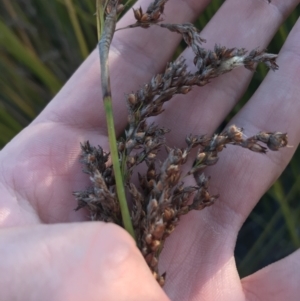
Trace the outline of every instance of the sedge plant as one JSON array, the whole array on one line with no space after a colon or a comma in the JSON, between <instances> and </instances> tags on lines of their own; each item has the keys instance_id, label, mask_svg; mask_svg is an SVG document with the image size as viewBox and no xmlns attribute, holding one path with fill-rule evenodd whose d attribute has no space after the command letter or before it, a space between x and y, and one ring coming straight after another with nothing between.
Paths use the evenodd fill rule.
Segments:
<instances>
[{"instance_id":1,"label":"sedge plant","mask_svg":"<svg viewBox=\"0 0 300 301\"><path fill-rule=\"evenodd\" d=\"M250 137L245 136L242 129L235 125L231 125L220 133L210 136L203 134L190 134L185 137L186 148L168 147L166 136L170 130L148 121L152 117L163 113L165 103L172 100L175 95L189 93L194 86L202 87L215 78L241 66L253 71L258 63L262 63L272 70L277 70L276 55L267 53L263 50L255 49L248 51L243 48L227 48L218 44L211 50L204 49L202 45L205 41L200 35L200 31L191 23L175 24L163 23L162 17L167 0L153 0L145 11L143 8L132 9L135 22L122 29L132 29L138 27L147 29L156 26L182 36L184 41L194 54L195 72L189 71L184 60L179 57L176 61L168 63L164 71L156 75L138 90L125 95L128 111L128 126L123 136L117 139L114 128L108 58L110 45L116 30L117 16L124 7L119 0L97 1L97 25L99 41L98 45L101 68L101 81L103 101L106 114L110 153L104 151L101 146L93 147L87 140L80 145L82 150L81 161L84 166L84 170L90 177L92 186L83 191L74 192L78 205L77 210L85 206L89 209L91 219L114 223L123 227L131 234L158 283L163 286L167 271L159 271L158 266L159 258L165 241L174 230L182 216L193 210L201 210L214 204L218 197L209 192L209 178L203 172L206 167L216 164L219 158L218 154L230 144L242 147L254 152L265 154L268 150L277 151L288 144L287 133L262 131ZM138 183L132 178L140 164L144 166L146 171L137 175ZM190 156L194 156L194 164L188 167L188 172L184 172L184 168ZM185 185L186 177L194 176L195 185L189 186ZM165 148L165 156L158 158L158 152L162 153ZM192 150L197 150L196 156Z\"/></svg>"}]
</instances>

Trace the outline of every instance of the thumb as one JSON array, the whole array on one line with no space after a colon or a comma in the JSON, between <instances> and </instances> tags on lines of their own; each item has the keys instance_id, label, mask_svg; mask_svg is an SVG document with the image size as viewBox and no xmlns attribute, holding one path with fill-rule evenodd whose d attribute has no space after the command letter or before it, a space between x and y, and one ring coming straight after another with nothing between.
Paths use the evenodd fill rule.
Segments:
<instances>
[{"instance_id":1,"label":"thumb","mask_svg":"<svg viewBox=\"0 0 300 301\"><path fill-rule=\"evenodd\" d=\"M42 225L19 228L3 229L0 233L0 267L1 273L0 280L1 300L48 300L97 301L102 300L113 301L156 300L167 301L168 299L151 274L133 240L124 230L117 226L98 222L61 224L51 225Z\"/></svg>"}]
</instances>

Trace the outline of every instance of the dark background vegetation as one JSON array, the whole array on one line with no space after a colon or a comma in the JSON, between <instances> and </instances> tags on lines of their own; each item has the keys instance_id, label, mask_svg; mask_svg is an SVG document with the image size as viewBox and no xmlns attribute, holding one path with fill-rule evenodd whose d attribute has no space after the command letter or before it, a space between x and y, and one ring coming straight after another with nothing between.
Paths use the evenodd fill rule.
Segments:
<instances>
[{"instance_id":1,"label":"dark background vegetation","mask_svg":"<svg viewBox=\"0 0 300 301\"><path fill-rule=\"evenodd\" d=\"M0 143L1 148L34 119L66 81L89 53L95 48L96 40L95 0L54 0L50 1L34 0L1 0L0 5ZM239 234L236 249L236 258L239 271L242 277L268 264L289 254L300 246L300 154L298 150L293 159L281 177L265 195L245 223ZM300 14L299 6L280 28L278 32L268 47L269 52L278 53L292 27ZM267 69L259 67L242 102L232 111L233 115L253 93L266 75ZM222 4L222 0L213 0L197 21L198 28L203 28L217 10ZM127 9L135 2L129 0ZM179 46L177 53L181 50L183 46Z\"/></svg>"}]
</instances>

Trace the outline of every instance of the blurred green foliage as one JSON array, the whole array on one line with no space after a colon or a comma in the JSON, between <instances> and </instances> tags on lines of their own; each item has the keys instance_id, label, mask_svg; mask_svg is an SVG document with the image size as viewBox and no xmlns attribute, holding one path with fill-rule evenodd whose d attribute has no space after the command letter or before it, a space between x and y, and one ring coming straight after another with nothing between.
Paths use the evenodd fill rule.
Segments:
<instances>
[{"instance_id":1,"label":"blurred green foliage","mask_svg":"<svg viewBox=\"0 0 300 301\"><path fill-rule=\"evenodd\" d=\"M33 0L2 0L0 6L0 148L8 142L40 112L67 80L84 59L95 47L97 38L94 0L55 0L51 1ZM300 163L300 154L298 150L293 159L281 177L262 199L245 223L239 234L236 249L237 266L242 277L262 267L285 256L300 247L300 187L299 167ZM289 32L300 15L300 7L297 8L281 27L268 48L269 52L277 53L283 44ZM255 73L252 81L242 101L236 106L231 115L235 113L254 92L266 74L266 69L259 67L259 72ZM199 28L203 28L222 4L222 0L213 0L196 23ZM125 3L128 10L135 1L129 0ZM176 53L180 52L183 47L179 47Z\"/></svg>"}]
</instances>

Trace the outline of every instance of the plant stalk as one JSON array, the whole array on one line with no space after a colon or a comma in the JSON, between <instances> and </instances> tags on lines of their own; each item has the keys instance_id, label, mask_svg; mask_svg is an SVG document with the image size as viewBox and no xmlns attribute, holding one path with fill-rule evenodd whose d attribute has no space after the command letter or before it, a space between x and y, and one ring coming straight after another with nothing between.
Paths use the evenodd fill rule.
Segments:
<instances>
[{"instance_id":1,"label":"plant stalk","mask_svg":"<svg viewBox=\"0 0 300 301\"><path fill-rule=\"evenodd\" d=\"M117 15L117 9L113 8L109 15L106 18L103 26L101 15L104 16L104 11L100 12L101 7L103 9L102 5L97 2L97 22L100 24L97 26L98 30L103 31L100 39L98 45L100 59L101 73L101 79L103 99L107 123L108 134L111 156L115 178L117 194L120 206L124 227L135 240L135 235L126 199L124 184L119 159L114 123L112 103L111 92L109 68L108 61L109 49L115 30Z\"/></svg>"}]
</instances>

